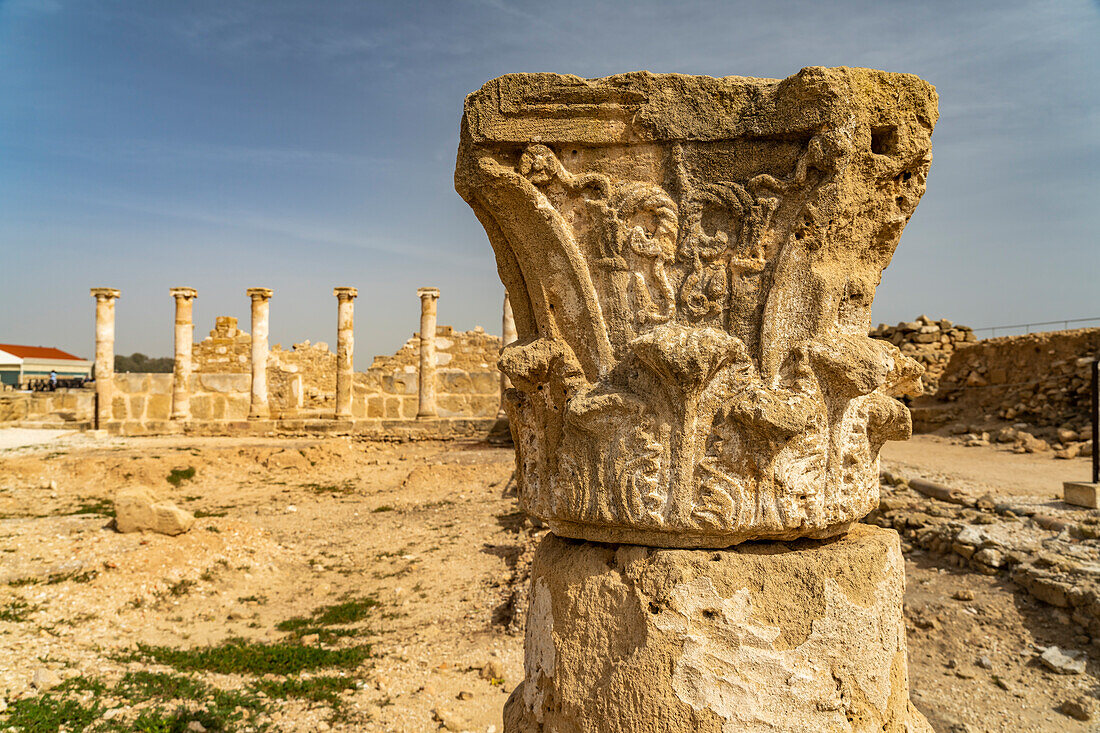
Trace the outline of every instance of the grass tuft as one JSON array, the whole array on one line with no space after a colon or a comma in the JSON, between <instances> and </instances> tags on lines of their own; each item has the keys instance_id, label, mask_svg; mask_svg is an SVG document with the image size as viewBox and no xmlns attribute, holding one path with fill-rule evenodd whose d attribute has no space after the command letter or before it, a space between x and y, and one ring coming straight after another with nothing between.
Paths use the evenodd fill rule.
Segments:
<instances>
[{"instance_id":1,"label":"grass tuft","mask_svg":"<svg viewBox=\"0 0 1100 733\"><path fill-rule=\"evenodd\" d=\"M172 469L166 479L171 485L178 488L184 481L189 481L194 477L196 470L192 465L184 469Z\"/></svg>"},{"instance_id":2,"label":"grass tuft","mask_svg":"<svg viewBox=\"0 0 1100 733\"><path fill-rule=\"evenodd\" d=\"M119 661L149 661L187 671L204 671L225 674L247 674L261 676L266 674L291 675L305 671L326 668L354 668L370 657L370 645L364 645L342 649L328 649L291 642L279 642L267 644L237 639L231 639L220 645L185 649L139 644L137 650Z\"/></svg>"}]
</instances>

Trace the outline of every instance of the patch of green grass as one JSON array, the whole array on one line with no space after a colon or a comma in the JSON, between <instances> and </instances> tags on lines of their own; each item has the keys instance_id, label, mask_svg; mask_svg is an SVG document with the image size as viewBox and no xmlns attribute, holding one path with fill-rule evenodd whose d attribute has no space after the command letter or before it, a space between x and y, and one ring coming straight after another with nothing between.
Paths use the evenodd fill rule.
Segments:
<instances>
[{"instance_id":1,"label":"patch of green grass","mask_svg":"<svg viewBox=\"0 0 1100 733\"><path fill-rule=\"evenodd\" d=\"M227 516L228 512L226 511L211 511L197 510L193 512L196 519L203 518L219 518Z\"/></svg>"},{"instance_id":2,"label":"patch of green grass","mask_svg":"<svg viewBox=\"0 0 1100 733\"><path fill-rule=\"evenodd\" d=\"M82 730L100 717L104 709L94 702L105 690L105 685L97 680L79 677L67 681L45 694L26 698L10 703L7 712L0 715L6 728L11 727L22 733L55 733L63 727L69 730ZM71 694L89 691L94 693L91 704L86 705L72 698Z\"/></svg>"},{"instance_id":3,"label":"patch of green grass","mask_svg":"<svg viewBox=\"0 0 1100 733\"><path fill-rule=\"evenodd\" d=\"M341 705L340 692L355 688L355 680L351 678L332 676L318 676L306 679L261 680L256 683L255 688L262 691L271 698L276 699L296 698L326 703L335 709Z\"/></svg>"},{"instance_id":4,"label":"patch of green grass","mask_svg":"<svg viewBox=\"0 0 1100 733\"><path fill-rule=\"evenodd\" d=\"M370 657L370 645L364 645L342 649L328 649L291 642L279 642L268 644L237 639L231 639L220 645L185 649L139 644L137 651L123 657L120 661L149 661L187 671L206 671L224 674L248 674L260 676L266 674L289 675L309 670L328 668L354 668Z\"/></svg>"},{"instance_id":5,"label":"patch of green grass","mask_svg":"<svg viewBox=\"0 0 1100 733\"><path fill-rule=\"evenodd\" d=\"M197 584L196 581L188 579L183 579L168 587L167 593L172 596L177 597L189 594Z\"/></svg>"},{"instance_id":6,"label":"patch of green grass","mask_svg":"<svg viewBox=\"0 0 1100 733\"><path fill-rule=\"evenodd\" d=\"M92 514L112 518L116 517L113 503L110 499L91 497L81 497L78 504L68 515Z\"/></svg>"},{"instance_id":7,"label":"patch of green grass","mask_svg":"<svg viewBox=\"0 0 1100 733\"><path fill-rule=\"evenodd\" d=\"M20 623L27 620L29 616L37 610L38 606L32 605L21 599L14 599L4 606L0 607L0 621L5 621L15 623Z\"/></svg>"},{"instance_id":8,"label":"patch of green grass","mask_svg":"<svg viewBox=\"0 0 1100 733\"><path fill-rule=\"evenodd\" d=\"M375 597L367 596L360 598L355 598L334 605L324 606L314 610L310 617L296 617L277 623L276 628L282 631L294 632L299 636L318 632L317 627L354 624L364 620L370 614L372 610L381 604Z\"/></svg>"},{"instance_id":9,"label":"patch of green grass","mask_svg":"<svg viewBox=\"0 0 1100 733\"><path fill-rule=\"evenodd\" d=\"M192 465L184 469L172 469L166 479L170 484L177 488L185 481L189 481L195 476L196 470Z\"/></svg>"},{"instance_id":10,"label":"patch of green grass","mask_svg":"<svg viewBox=\"0 0 1100 733\"><path fill-rule=\"evenodd\" d=\"M239 603L249 603L266 604L268 600L267 596L261 594L257 595L251 595L237 598Z\"/></svg>"},{"instance_id":11,"label":"patch of green grass","mask_svg":"<svg viewBox=\"0 0 1100 733\"><path fill-rule=\"evenodd\" d=\"M372 510L373 513L377 513L395 511L394 507L389 505L382 505Z\"/></svg>"},{"instance_id":12,"label":"patch of green grass","mask_svg":"<svg viewBox=\"0 0 1100 733\"><path fill-rule=\"evenodd\" d=\"M78 583L85 583L90 582L98 576L99 571L95 569L76 571L69 573L52 574L45 580L46 584L56 584L67 581Z\"/></svg>"}]
</instances>

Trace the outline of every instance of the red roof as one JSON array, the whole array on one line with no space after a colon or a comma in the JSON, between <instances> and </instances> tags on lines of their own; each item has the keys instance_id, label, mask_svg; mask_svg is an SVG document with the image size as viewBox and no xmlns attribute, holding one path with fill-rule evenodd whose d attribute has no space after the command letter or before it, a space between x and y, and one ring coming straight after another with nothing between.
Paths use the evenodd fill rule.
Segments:
<instances>
[{"instance_id":1,"label":"red roof","mask_svg":"<svg viewBox=\"0 0 1100 733\"><path fill-rule=\"evenodd\" d=\"M83 360L79 357L52 347L30 346L7 344L0 344L0 351L4 351L17 357L26 359L27 358L51 359L64 360Z\"/></svg>"}]
</instances>

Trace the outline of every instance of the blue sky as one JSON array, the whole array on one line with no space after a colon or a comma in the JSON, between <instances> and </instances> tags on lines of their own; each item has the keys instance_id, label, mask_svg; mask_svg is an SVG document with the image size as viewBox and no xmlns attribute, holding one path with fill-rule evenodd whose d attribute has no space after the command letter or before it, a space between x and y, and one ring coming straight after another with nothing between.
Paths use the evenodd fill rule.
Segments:
<instances>
[{"instance_id":1,"label":"blue sky","mask_svg":"<svg viewBox=\"0 0 1100 733\"><path fill-rule=\"evenodd\" d=\"M237 315L247 329L247 286L272 286L272 342L335 341L335 285L357 285L357 368L365 368L372 354L393 352L418 326L417 286L441 287L440 323L499 331L501 289L485 234L453 189L453 168L463 97L492 77L514 71L558 71L592 77L633 70L783 78L808 65L856 65L916 73L938 86L941 110L929 187L877 292L875 321L897 322L924 312L977 326L1100 315L1100 3L1095 1L908 2L525 2L498 0L380 2L0 0L0 342L54 345L90 356L94 337L91 286L119 287L117 352L169 355L172 349L172 285L197 287L196 334L203 337L217 315Z\"/></svg>"}]
</instances>

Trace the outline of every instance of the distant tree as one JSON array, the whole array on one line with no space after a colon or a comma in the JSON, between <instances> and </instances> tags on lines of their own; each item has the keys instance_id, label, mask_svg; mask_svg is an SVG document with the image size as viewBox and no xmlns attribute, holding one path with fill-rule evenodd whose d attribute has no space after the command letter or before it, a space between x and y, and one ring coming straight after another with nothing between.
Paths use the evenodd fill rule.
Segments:
<instances>
[{"instance_id":1,"label":"distant tree","mask_svg":"<svg viewBox=\"0 0 1100 733\"><path fill-rule=\"evenodd\" d=\"M128 356L121 355L115 357L115 372L143 373L172 373L174 366L174 359L170 357L151 358L140 352L136 352Z\"/></svg>"}]
</instances>

